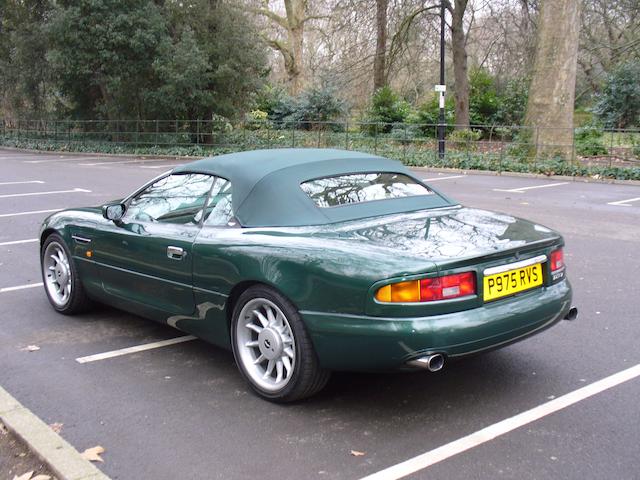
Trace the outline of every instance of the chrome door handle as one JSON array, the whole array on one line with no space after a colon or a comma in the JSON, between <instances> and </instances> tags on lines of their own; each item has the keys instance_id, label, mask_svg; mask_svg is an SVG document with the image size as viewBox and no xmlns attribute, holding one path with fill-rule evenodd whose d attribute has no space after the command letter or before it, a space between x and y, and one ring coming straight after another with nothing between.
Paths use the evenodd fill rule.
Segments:
<instances>
[{"instance_id":1,"label":"chrome door handle","mask_svg":"<svg viewBox=\"0 0 640 480\"><path fill-rule=\"evenodd\" d=\"M167 249L167 257L171 259L177 260L181 260L186 254L183 248L172 246L168 246Z\"/></svg>"}]
</instances>

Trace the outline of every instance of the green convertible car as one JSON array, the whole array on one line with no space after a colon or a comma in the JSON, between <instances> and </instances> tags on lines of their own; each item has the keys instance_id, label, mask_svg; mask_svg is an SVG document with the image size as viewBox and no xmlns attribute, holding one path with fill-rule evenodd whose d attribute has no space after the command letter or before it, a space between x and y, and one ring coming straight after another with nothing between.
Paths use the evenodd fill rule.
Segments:
<instances>
[{"instance_id":1,"label":"green convertible car","mask_svg":"<svg viewBox=\"0 0 640 480\"><path fill-rule=\"evenodd\" d=\"M239 370L259 396L275 401L290 401L313 395L325 385L332 370L379 371L393 369L441 370L446 360L502 347L577 315L563 260L563 237L548 228L508 215L464 207L426 184L398 162L364 153L325 149L274 149L223 155L182 165L156 178L126 198L102 206L61 211L48 217L41 228L41 264L46 293L55 310L68 315L85 310L93 299L164 323L233 351Z\"/></svg>"}]
</instances>

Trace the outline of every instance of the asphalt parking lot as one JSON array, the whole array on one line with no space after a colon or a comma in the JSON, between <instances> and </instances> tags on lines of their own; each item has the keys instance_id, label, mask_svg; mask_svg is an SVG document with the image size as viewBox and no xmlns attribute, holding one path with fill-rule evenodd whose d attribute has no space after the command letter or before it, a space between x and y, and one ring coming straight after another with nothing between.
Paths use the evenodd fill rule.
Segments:
<instances>
[{"instance_id":1,"label":"asphalt parking lot","mask_svg":"<svg viewBox=\"0 0 640 480\"><path fill-rule=\"evenodd\" d=\"M563 322L537 336L495 352L450 364L437 374L335 374L326 389L309 401L287 406L274 405L254 397L237 372L231 353L196 340L99 359L94 355L183 336L174 329L105 307L78 317L64 317L51 310L40 282L37 235L40 223L51 211L74 206L95 205L126 195L142 183L183 161L0 151L0 384L47 423L63 423L61 435L79 450L101 444L106 450L100 469L114 479L239 479L362 478L439 448L431 457L408 464L409 478L450 479L515 478L519 479L580 478L639 479L640 427L640 378L632 376L559 408L544 408L494 439L481 433L466 443L455 442L490 426L506 425L505 421L640 364L640 187L549 179L420 171L420 176L465 205L501 211L533 220L563 232L566 241L565 258L580 314L575 322ZM400 478L389 472L379 478ZM80 363L82 356L95 360Z\"/></svg>"}]
</instances>

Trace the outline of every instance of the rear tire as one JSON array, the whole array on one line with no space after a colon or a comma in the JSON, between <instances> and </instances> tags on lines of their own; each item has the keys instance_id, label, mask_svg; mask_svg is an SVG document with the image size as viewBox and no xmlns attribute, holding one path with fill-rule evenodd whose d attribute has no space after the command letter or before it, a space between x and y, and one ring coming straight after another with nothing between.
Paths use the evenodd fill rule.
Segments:
<instances>
[{"instance_id":1,"label":"rear tire","mask_svg":"<svg viewBox=\"0 0 640 480\"><path fill-rule=\"evenodd\" d=\"M294 305L276 290L264 285L257 285L249 288L241 294L234 308L231 326L232 347L235 359L240 371L256 393L267 400L280 403L291 402L312 396L321 390L326 384L330 376L330 372L321 368L310 338L299 314Z\"/></svg>"},{"instance_id":2,"label":"rear tire","mask_svg":"<svg viewBox=\"0 0 640 480\"><path fill-rule=\"evenodd\" d=\"M90 307L91 302L84 289L71 254L63 238L55 232L47 237L41 247L41 271L46 294L53 308L60 313L67 315L72 315L86 311Z\"/></svg>"}]
</instances>

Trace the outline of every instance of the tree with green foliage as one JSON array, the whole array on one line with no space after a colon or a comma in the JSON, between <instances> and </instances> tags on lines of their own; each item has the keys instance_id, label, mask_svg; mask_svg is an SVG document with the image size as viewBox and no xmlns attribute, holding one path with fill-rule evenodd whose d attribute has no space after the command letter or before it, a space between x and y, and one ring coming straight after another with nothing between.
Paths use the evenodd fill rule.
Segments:
<instances>
[{"instance_id":1,"label":"tree with green foliage","mask_svg":"<svg viewBox=\"0 0 640 480\"><path fill-rule=\"evenodd\" d=\"M52 46L48 56L62 92L70 100L69 109L75 117L86 118L104 117L109 119L144 118L146 113L144 94L154 77L153 61L159 54L163 43L167 41L166 24L159 7L150 0L61 0L56 6L49 24L49 34Z\"/></svg>"},{"instance_id":2,"label":"tree with green foliage","mask_svg":"<svg viewBox=\"0 0 640 480\"><path fill-rule=\"evenodd\" d=\"M626 62L614 70L608 77L604 87L594 108L594 112L607 128L626 128L640 125L640 60Z\"/></svg>"},{"instance_id":3,"label":"tree with green foliage","mask_svg":"<svg viewBox=\"0 0 640 480\"><path fill-rule=\"evenodd\" d=\"M45 21L52 7L51 0L0 0L0 100L0 112L16 117L28 116L38 118L46 117L52 97L49 69L45 57L47 49L47 40L44 30Z\"/></svg>"}]
</instances>

